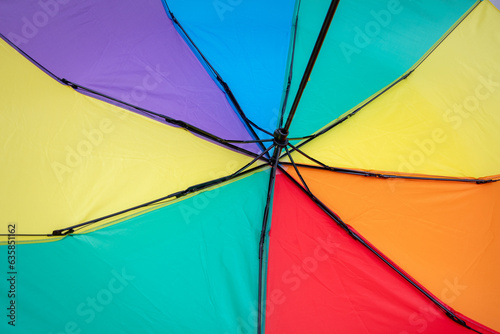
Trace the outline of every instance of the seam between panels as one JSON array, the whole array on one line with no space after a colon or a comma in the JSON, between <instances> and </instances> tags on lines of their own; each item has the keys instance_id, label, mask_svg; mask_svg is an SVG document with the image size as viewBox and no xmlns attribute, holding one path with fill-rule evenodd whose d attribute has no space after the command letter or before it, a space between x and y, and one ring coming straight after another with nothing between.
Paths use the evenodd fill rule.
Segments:
<instances>
[{"instance_id":1,"label":"seam between panels","mask_svg":"<svg viewBox=\"0 0 500 334\"><path fill-rule=\"evenodd\" d=\"M281 172L287 176L289 180L299 188L303 192L326 214L342 229L355 240L359 242L385 264L394 271L415 289L416 289L433 303L449 318L456 323L468 329L477 333L481 333L468 325L459 314L458 314L451 308L442 302L401 268L383 254L357 232L344 222L342 220L339 216L332 211L311 192L307 190L294 179L291 175L286 172L283 168L279 167Z\"/></svg>"},{"instance_id":2,"label":"seam between panels","mask_svg":"<svg viewBox=\"0 0 500 334\"><path fill-rule=\"evenodd\" d=\"M316 138L327 132L356 114L372 102L399 83L408 78L443 42L470 14L483 0L477 0L472 7L467 10L441 37L418 61L397 79L368 98L330 123L330 124L320 129L314 134L304 141L298 144L297 147L300 148L315 138Z\"/></svg>"},{"instance_id":3,"label":"seam between panels","mask_svg":"<svg viewBox=\"0 0 500 334\"><path fill-rule=\"evenodd\" d=\"M280 129L283 125L284 117L286 112L286 108L291 86L293 74L293 67L295 52L297 34L299 13L300 9L301 0L297 0L295 4L294 17L292 17L292 34L291 39L289 43L289 55L288 59L287 64L288 73L285 73L284 88L282 95L282 98L280 110L280 116L278 122L278 126Z\"/></svg>"},{"instance_id":4,"label":"seam between panels","mask_svg":"<svg viewBox=\"0 0 500 334\"><path fill-rule=\"evenodd\" d=\"M237 101L230 88L220 75L207 59L184 29L168 6L167 0L162 0L162 2L168 17L172 20L175 28L186 43L214 81L224 93L233 110L238 116L251 136L258 141L259 148L263 151L266 149L257 133L255 132L254 127L259 130L272 136L272 134L260 127L248 118Z\"/></svg>"}]
</instances>

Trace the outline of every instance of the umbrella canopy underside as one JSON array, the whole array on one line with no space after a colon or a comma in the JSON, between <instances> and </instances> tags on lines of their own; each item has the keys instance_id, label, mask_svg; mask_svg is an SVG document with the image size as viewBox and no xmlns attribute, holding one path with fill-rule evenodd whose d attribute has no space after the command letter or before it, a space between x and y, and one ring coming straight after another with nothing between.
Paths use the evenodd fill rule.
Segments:
<instances>
[{"instance_id":1,"label":"umbrella canopy underside","mask_svg":"<svg viewBox=\"0 0 500 334\"><path fill-rule=\"evenodd\" d=\"M0 307L4 310L0 328L2 333L484 333L500 333L500 19L499 2L463 0L253 1L110 0L104 1L33 0L0 2L0 258Z\"/></svg>"}]
</instances>

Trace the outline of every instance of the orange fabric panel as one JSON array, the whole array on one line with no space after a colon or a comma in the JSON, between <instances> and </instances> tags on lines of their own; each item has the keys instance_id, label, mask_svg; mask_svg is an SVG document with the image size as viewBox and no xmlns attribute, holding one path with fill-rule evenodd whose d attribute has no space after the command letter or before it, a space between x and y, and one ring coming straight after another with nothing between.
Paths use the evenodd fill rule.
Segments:
<instances>
[{"instance_id":1,"label":"orange fabric panel","mask_svg":"<svg viewBox=\"0 0 500 334\"><path fill-rule=\"evenodd\" d=\"M300 173L315 196L333 210L344 222L353 227L364 237L445 303L467 316L496 330L500 329L500 182L482 184L459 182L420 180L384 179L351 175L309 168L300 168ZM298 180L293 168L287 170Z\"/></svg>"},{"instance_id":2,"label":"orange fabric panel","mask_svg":"<svg viewBox=\"0 0 500 334\"><path fill-rule=\"evenodd\" d=\"M269 251L267 277L265 312L265 333L310 334L412 334L416 333L435 334L472 334L470 330L454 322L421 292L411 285L367 248L350 236L284 175L278 174L275 182L271 230L269 234ZM459 316L469 326L485 334L490 332L484 330L468 318Z\"/></svg>"}]
</instances>

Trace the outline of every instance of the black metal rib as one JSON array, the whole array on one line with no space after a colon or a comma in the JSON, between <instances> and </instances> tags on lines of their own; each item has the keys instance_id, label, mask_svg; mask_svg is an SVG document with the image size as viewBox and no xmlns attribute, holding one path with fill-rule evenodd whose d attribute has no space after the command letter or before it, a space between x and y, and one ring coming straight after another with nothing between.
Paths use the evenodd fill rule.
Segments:
<instances>
[{"instance_id":1,"label":"black metal rib","mask_svg":"<svg viewBox=\"0 0 500 334\"><path fill-rule=\"evenodd\" d=\"M296 151L308 159L316 163L317 164L322 166L326 168L330 168L330 167L316 159L311 157L301 150L297 149L299 148L295 146L294 145L290 143L288 144L292 147L292 152L290 152L290 154L294 152L293 151Z\"/></svg>"},{"instance_id":2,"label":"black metal rib","mask_svg":"<svg viewBox=\"0 0 500 334\"><path fill-rule=\"evenodd\" d=\"M404 80L412 73L413 73L414 69L406 73L384 89L378 93L362 105L325 128L318 132L312 135L306 140L298 145L296 147L301 147L309 142L315 138L327 132L338 125L342 123L359 112L362 109L400 82Z\"/></svg>"},{"instance_id":3,"label":"black metal rib","mask_svg":"<svg viewBox=\"0 0 500 334\"><path fill-rule=\"evenodd\" d=\"M45 67L39 63L21 49L16 45L10 41L7 37L0 33L0 38L2 39L14 49L21 54L27 59L51 77L56 80L60 82L61 82L61 79L54 74Z\"/></svg>"},{"instance_id":4,"label":"black metal rib","mask_svg":"<svg viewBox=\"0 0 500 334\"><path fill-rule=\"evenodd\" d=\"M166 0L163 0L164 5L167 12L169 16L174 23L182 32L186 38L202 59L213 74L221 86L231 102L234 106L237 112L249 130L252 136L258 140L261 140L253 128L254 127L263 132L267 134L272 136L271 133L263 129L250 120L245 114L236 99L228 85L207 59L201 51L187 33L182 26L173 13L170 9ZM264 151L267 148L261 143L259 143L262 150Z\"/></svg>"},{"instance_id":5,"label":"black metal rib","mask_svg":"<svg viewBox=\"0 0 500 334\"><path fill-rule=\"evenodd\" d=\"M273 162L272 167L271 173L268 186L268 190L265 209L264 214L259 244L259 269L258 292L258 306L257 329L257 333L260 334L262 333L262 317L263 289L263 267L264 247L269 217L269 214L276 173L278 166L278 158L281 152L281 147L279 146L272 145L275 149L271 161Z\"/></svg>"},{"instance_id":6,"label":"black metal rib","mask_svg":"<svg viewBox=\"0 0 500 334\"><path fill-rule=\"evenodd\" d=\"M118 99L70 81L64 78L59 77L32 58L26 53L15 45L2 34L0 32L0 37L7 43L31 62L55 80L76 90L81 90L106 100L112 101L136 110L144 114L154 116L162 119L166 122L172 125L178 126L212 141L216 142L238 152L251 156L257 156L257 154L235 145L231 145L231 143L242 144L261 143L264 141L272 141L272 139L266 140L251 140L247 141L241 140L228 140L221 138L203 130L183 121L174 119L168 116L163 115Z\"/></svg>"},{"instance_id":7,"label":"black metal rib","mask_svg":"<svg viewBox=\"0 0 500 334\"><path fill-rule=\"evenodd\" d=\"M415 281L405 273L386 257L376 249L366 242L357 232L353 230L336 214L332 211L314 195L314 194L307 190L282 168L279 167L282 172L300 189L324 212L340 227L355 240L358 241L378 258L387 265L405 280L430 300L448 316L451 320L464 327L477 333L482 333L468 326L466 322L454 313L454 311L450 309L440 301L425 290Z\"/></svg>"},{"instance_id":8,"label":"black metal rib","mask_svg":"<svg viewBox=\"0 0 500 334\"><path fill-rule=\"evenodd\" d=\"M63 77L60 81L76 90L80 90L129 107L141 112L141 113L163 119L166 123L183 128L194 134L196 134L210 140L218 143L238 152L251 156L256 156L257 154L240 147L230 144L233 143L251 143L255 141L229 141L214 135L190 124L186 122L169 117L129 103L115 98L78 84L72 82L64 78Z\"/></svg>"},{"instance_id":9,"label":"black metal rib","mask_svg":"<svg viewBox=\"0 0 500 334\"><path fill-rule=\"evenodd\" d=\"M162 202L169 199L179 198L187 195L213 186L227 181L239 176L247 174L267 166L267 163L250 169L248 169L237 174L233 174L186 188L185 190L179 191L157 199L120 211L104 216L81 223L53 231L53 233L49 236L57 236L70 234L79 229L106 219L115 217L128 212Z\"/></svg>"},{"instance_id":10,"label":"black metal rib","mask_svg":"<svg viewBox=\"0 0 500 334\"><path fill-rule=\"evenodd\" d=\"M496 179L485 179L463 178L446 178L427 176L422 176L400 175L393 174L375 173L367 171L351 169L343 168L316 166L297 163L295 165L299 167L305 168L316 169L333 172L354 175L368 177L372 177L384 179L396 179L419 180L444 181L449 182L462 182L469 183L484 184L496 182L500 181L500 178ZM292 165L291 163L285 162L280 162L280 164L285 165Z\"/></svg>"},{"instance_id":11,"label":"black metal rib","mask_svg":"<svg viewBox=\"0 0 500 334\"><path fill-rule=\"evenodd\" d=\"M52 78L63 84L70 86L76 90L82 90L104 99L118 103L141 112L141 113L154 116L165 120L167 123L181 127L193 133L218 143L238 152L251 156L256 156L257 154L237 146L230 144L233 143L243 144L258 143L262 145L260 140L251 141L231 140L227 140L214 135L207 132L185 122L178 120L169 117L134 105L99 92L91 89L70 81L64 78L60 78L45 67L32 58L26 53L14 44L2 34L0 32L0 37L8 44Z\"/></svg>"},{"instance_id":12,"label":"black metal rib","mask_svg":"<svg viewBox=\"0 0 500 334\"><path fill-rule=\"evenodd\" d=\"M281 109L279 122L277 127L281 128L283 124L284 116L285 112L292 81L293 73L293 67L295 51L297 31L298 27L298 21L301 1L299 0L297 6L296 18L295 18L293 34L292 47L290 61L289 76L288 74L287 84L284 97L283 102Z\"/></svg>"},{"instance_id":13,"label":"black metal rib","mask_svg":"<svg viewBox=\"0 0 500 334\"><path fill-rule=\"evenodd\" d=\"M275 140L273 139L263 139L261 140L248 141L234 140L224 140L225 142L230 143L248 143L267 142L271 142ZM288 138L289 141L304 140L309 138L312 136L303 136L305 137L295 138Z\"/></svg>"},{"instance_id":14,"label":"black metal rib","mask_svg":"<svg viewBox=\"0 0 500 334\"><path fill-rule=\"evenodd\" d=\"M466 178L449 178L434 176L436 177L430 176L406 175L402 175L386 173L381 172L377 173L367 171L344 168L331 167L308 155L301 150L291 144L289 144L294 150L304 156L308 159L314 162L320 166L301 164L295 164L298 166L307 168L320 169L335 172L356 175L381 178L388 179L400 179L427 180L444 181L467 182L471 183L482 184L500 181L500 177L497 179L492 178L488 179ZM283 164L288 164L290 163L284 162L280 162Z\"/></svg>"},{"instance_id":15,"label":"black metal rib","mask_svg":"<svg viewBox=\"0 0 500 334\"><path fill-rule=\"evenodd\" d=\"M230 178L233 178L237 176L250 166L256 162L257 160L262 159L264 155L268 153L274 146L275 145L272 145L264 151L258 156L253 159L253 160L243 167L235 172L231 175L230 174Z\"/></svg>"},{"instance_id":16,"label":"black metal rib","mask_svg":"<svg viewBox=\"0 0 500 334\"><path fill-rule=\"evenodd\" d=\"M449 36L465 19L479 4L483 0L479 0L469 10L461 19L461 20L454 25L452 29L451 29L426 53L424 57L417 62L410 70L405 73L395 81L385 88L379 92L363 104L347 114L343 117L323 129L315 134L311 135L309 139L299 144L297 147L301 147L309 142L315 138L327 132L356 114L361 110L378 98L390 89L402 81L408 78L429 56L435 51L437 47L443 43L445 39L449 37Z\"/></svg>"},{"instance_id":17,"label":"black metal rib","mask_svg":"<svg viewBox=\"0 0 500 334\"><path fill-rule=\"evenodd\" d=\"M318 56L322 45L325 38L339 2L339 0L332 0L326 16L315 44L300 83L298 90L291 108L286 122L284 128L287 133L289 129L303 92L306 86L313 68L316 60Z\"/></svg>"},{"instance_id":18,"label":"black metal rib","mask_svg":"<svg viewBox=\"0 0 500 334\"><path fill-rule=\"evenodd\" d=\"M288 156L295 171L299 177L303 185L307 191L311 193L311 192L304 179L299 171L297 166L294 161L293 158L290 153L287 146L285 146L285 148L287 155Z\"/></svg>"}]
</instances>

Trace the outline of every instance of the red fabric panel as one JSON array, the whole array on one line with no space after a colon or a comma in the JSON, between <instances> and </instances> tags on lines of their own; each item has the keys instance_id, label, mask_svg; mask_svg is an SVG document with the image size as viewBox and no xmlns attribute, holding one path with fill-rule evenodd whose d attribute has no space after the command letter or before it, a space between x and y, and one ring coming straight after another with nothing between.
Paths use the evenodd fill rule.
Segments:
<instances>
[{"instance_id":1,"label":"red fabric panel","mask_svg":"<svg viewBox=\"0 0 500 334\"><path fill-rule=\"evenodd\" d=\"M273 213L270 234L265 323L266 333L344 333L349 334L358 333L403 334L418 333L437 334L474 333L452 321L428 299L391 269L364 246L352 238L344 231L285 176L281 174L277 176L273 203Z\"/></svg>"}]
</instances>

